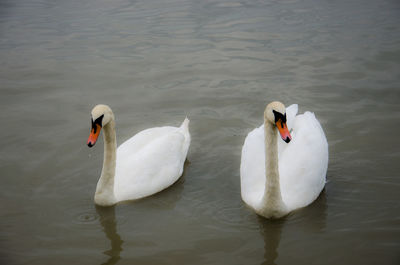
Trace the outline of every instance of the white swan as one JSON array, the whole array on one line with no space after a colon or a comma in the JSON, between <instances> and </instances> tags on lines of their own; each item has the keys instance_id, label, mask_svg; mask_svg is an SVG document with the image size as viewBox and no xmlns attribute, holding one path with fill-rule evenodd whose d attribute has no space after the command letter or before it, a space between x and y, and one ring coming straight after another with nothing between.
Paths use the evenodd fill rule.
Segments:
<instances>
[{"instance_id":1,"label":"white swan","mask_svg":"<svg viewBox=\"0 0 400 265\"><path fill-rule=\"evenodd\" d=\"M94 200L97 205L105 206L109 206L121 201L139 199L156 193L168 187L178 180L183 171L183 166L186 158L190 143L189 120L186 118L180 127L171 127L169 126L146 129L138 133L120 145L117 150L115 127L115 122L114 115L110 107L103 105L96 105L91 112L92 120L92 129L87 143L90 148L95 144L102 127L104 131L103 135L104 143L104 156L102 172L97 184Z\"/></svg>"},{"instance_id":2,"label":"white swan","mask_svg":"<svg viewBox=\"0 0 400 265\"><path fill-rule=\"evenodd\" d=\"M273 102L267 105L264 114L264 124L250 132L246 138L242 150L240 171L241 181L241 195L244 202L258 214L268 218L279 218L296 209L307 206L315 200L325 186L328 161L328 144L320 124L313 113L308 112L296 116L298 109L297 103L286 108L281 102ZM279 139L278 130L282 139ZM292 135L288 132L292 129Z\"/></svg>"}]
</instances>

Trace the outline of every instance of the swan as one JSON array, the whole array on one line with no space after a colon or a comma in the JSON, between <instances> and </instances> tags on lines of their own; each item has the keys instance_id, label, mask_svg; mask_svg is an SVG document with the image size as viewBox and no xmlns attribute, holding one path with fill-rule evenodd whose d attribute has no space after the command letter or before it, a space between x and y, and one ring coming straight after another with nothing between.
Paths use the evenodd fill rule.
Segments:
<instances>
[{"instance_id":1,"label":"swan","mask_svg":"<svg viewBox=\"0 0 400 265\"><path fill-rule=\"evenodd\" d=\"M98 181L94 198L96 204L102 206L111 206L121 201L139 199L156 193L168 187L178 180L182 173L190 143L189 121L186 117L180 127L173 127L169 126L152 128L141 131L120 145L117 150L114 114L109 106L101 104L95 106L91 112L91 131L87 143L89 147L94 146L100 133L103 128L104 152L103 165L101 175Z\"/></svg>"},{"instance_id":2,"label":"swan","mask_svg":"<svg viewBox=\"0 0 400 265\"><path fill-rule=\"evenodd\" d=\"M325 185L328 162L328 144L323 129L313 113L309 112L296 116L299 107L296 103L287 108L280 102L275 101L267 105L264 114L264 124L250 132L245 139L242 150L240 170L241 190L242 200L258 214L267 218L280 218L297 209L307 206L317 198ZM279 139L278 132L282 138Z\"/></svg>"}]
</instances>

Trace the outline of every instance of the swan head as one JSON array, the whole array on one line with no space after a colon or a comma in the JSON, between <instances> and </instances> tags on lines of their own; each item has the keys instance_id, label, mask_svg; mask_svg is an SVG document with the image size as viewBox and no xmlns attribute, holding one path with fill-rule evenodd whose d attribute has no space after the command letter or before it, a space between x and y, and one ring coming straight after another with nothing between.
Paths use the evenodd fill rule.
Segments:
<instances>
[{"instance_id":1,"label":"swan head","mask_svg":"<svg viewBox=\"0 0 400 265\"><path fill-rule=\"evenodd\" d=\"M87 143L89 147L93 147L96 142L100 133L101 129L111 121L114 120L114 115L110 107L106 105L100 104L94 107L91 112L91 130Z\"/></svg>"},{"instance_id":2,"label":"swan head","mask_svg":"<svg viewBox=\"0 0 400 265\"><path fill-rule=\"evenodd\" d=\"M291 136L287 127L286 113L286 109L283 103L276 101L275 101L268 104L264 112L264 118L265 122L269 122L273 124L278 130L281 136L282 140L286 142L287 143L289 143L291 139Z\"/></svg>"}]
</instances>

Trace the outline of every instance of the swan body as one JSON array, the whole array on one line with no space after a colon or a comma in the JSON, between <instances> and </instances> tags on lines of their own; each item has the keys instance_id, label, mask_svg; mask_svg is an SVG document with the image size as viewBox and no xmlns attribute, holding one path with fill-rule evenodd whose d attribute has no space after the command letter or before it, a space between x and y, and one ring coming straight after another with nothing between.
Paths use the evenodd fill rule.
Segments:
<instances>
[{"instance_id":1,"label":"swan body","mask_svg":"<svg viewBox=\"0 0 400 265\"><path fill-rule=\"evenodd\" d=\"M243 201L257 213L267 218L279 218L296 209L307 206L317 198L325 185L328 160L328 144L321 126L313 113L309 112L296 116L298 109L297 104L293 104L286 109L282 103L274 102L268 105L264 113L264 124L250 132L246 138L242 150L240 171L241 181L241 194ZM274 124L277 119L273 113L280 113L287 121L287 138L280 137L277 130L284 127L278 123ZM291 130L291 137L288 131Z\"/></svg>"},{"instance_id":2,"label":"swan body","mask_svg":"<svg viewBox=\"0 0 400 265\"><path fill-rule=\"evenodd\" d=\"M168 187L177 181L182 174L184 162L185 162L190 143L189 120L186 118L180 127L173 127L169 126L152 128L141 131L126 141L116 148L115 125L114 115L109 107L105 105L97 105L92 111L92 130L88 142L89 147L93 146L97 138L101 128L103 128L104 152L103 169L97 185L95 196L95 203L102 206L109 206L121 201L139 199L156 193Z\"/></svg>"}]
</instances>

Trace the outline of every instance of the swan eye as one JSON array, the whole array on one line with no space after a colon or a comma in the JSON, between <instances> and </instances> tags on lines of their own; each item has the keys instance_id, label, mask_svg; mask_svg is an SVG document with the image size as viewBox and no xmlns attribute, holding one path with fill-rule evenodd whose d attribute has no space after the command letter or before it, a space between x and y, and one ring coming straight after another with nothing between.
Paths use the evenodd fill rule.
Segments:
<instances>
[{"instance_id":1,"label":"swan eye","mask_svg":"<svg viewBox=\"0 0 400 265\"><path fill-rule=\"evenodd\" d=\"M284 123L286 123L286 114L287 113L283 114L274 110L272 110L275 118L275 123L276 123L280 120Z\"/></svg>"},{"instance_id":2,"label":"swan eye","mask_svg":"<svg viewBox=\"0 0 400 265\"><path fill-rule=\"evenodd\" d=\"M93 118L91 118L91 126L94 131L95 134L97 130L97 126L95 125L99 125L101 129L102 125L102 121L104 116L104 114L103 114L94 121L93 122Z\"/></svg>"}]
</instances>

